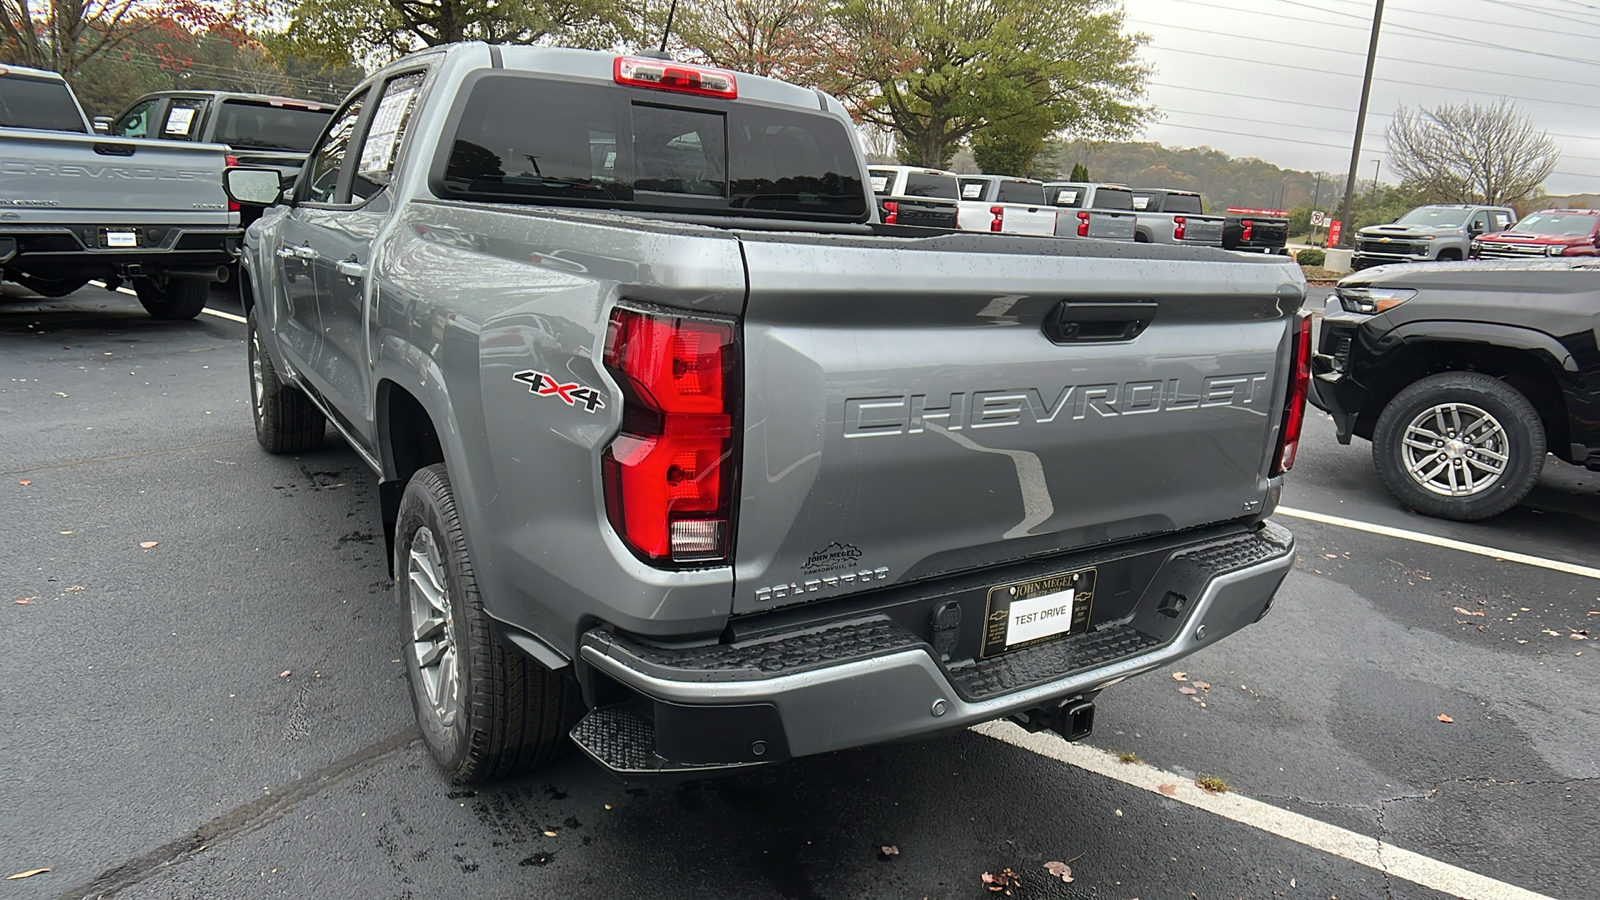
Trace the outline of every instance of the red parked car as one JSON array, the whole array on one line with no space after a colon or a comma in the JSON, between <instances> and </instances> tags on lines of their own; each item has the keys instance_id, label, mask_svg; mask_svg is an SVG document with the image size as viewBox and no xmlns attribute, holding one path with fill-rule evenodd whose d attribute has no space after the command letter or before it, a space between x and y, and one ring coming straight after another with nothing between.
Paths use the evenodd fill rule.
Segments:
<instances>
[{"instance_id":1,"label":"red parked car","mask_svg":"<svg viewBox=\"0 0 1600 900\"><path fill-rule=\"evenodd\" d=\"M1554 256L1600 256L1600 211L1592 209L1545 209L1525 216L1509 230L1483 235L1471 243L1471 257L1484 259L1527 258Z\"/></svg>"}]
</instances>

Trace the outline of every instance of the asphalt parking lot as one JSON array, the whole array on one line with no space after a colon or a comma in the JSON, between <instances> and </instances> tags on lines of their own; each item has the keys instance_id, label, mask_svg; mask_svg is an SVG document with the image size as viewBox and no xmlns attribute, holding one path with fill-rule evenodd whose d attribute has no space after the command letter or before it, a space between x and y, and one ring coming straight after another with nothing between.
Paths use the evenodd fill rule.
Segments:
<instances>
[{"instance_id":1,"label":"asphalt parking lot","mask_svg":"<svg viewBox=\"0 0 1600 900\"><path fill-rule=\"evenodd\" d=\"M7 284L0 306L0 646L0 874L51 871L0 883L0 898L508 897L986 898L982 873L1018 872L1020 898L1589 898L1600 866L1600 712L1600 572L1600 476L1552 461L1527 503L1492 522L1466 525L1416 517L1397 506L1377 483L1366 444L1337 445L1330 422L1315 411L1279 517L1299 538L1300 556L1270 617L1170 670L1135 679L1100 696L1095 736L1081 746L991 727L938 740L840 753L715 781L621 783L579 757L492 789L460 790L440 778L414 734L372 476L341 442L299 457L268 457L252 439L239 308L220 295L197 321L156 322L131 297L90 288L60 301L37 301ZM1192 785L1200 775L1222 779L1231 791L1211 796ZM1052 860L1070 864L1071 884L1044 871Z\"/></svg>"}]
</instances>

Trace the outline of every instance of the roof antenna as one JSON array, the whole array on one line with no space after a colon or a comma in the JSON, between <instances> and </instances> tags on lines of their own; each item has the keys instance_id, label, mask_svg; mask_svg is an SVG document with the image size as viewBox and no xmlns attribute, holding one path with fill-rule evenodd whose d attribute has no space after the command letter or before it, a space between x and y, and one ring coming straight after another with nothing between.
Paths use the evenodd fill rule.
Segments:
<instances>
[{"instance_id":1,"label":"roof antenna","mask_svg":"<svg viewBox=\"0 0 1600 900\"><path fill-rule=\"evenodd\" d=\"M649 50L641 51L638 55L643 57L667 60L673 60L672 56L666 52L666 49L674 18L677 4L677 0L671 0L667 20L663 32L659 49L653 51Z\"/></svg>"}]
</instances>

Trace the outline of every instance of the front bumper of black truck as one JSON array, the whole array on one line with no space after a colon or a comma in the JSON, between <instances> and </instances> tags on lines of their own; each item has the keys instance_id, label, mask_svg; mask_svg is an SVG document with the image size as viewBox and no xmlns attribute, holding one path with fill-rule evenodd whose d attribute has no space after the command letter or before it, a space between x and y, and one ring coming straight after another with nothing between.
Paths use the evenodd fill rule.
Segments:
<instances>
[{"instance_id":1,"label":"front bumper of black truck","mask_svg":"<svg viewBox=\"0 0 1600 900\"><path fill-rule=\"evenodd\" d=\"M1094 693L1126 678L1165 666L1263 617L1294 560L1294 539L1286 529L1270 522L1158 538L945 579L936 584L910 585L855 598L828 620L802 609L771 614L766 622L736 622L717 644L676 648L596 627L582 636L577 671L591 709L571 737L594 761L619 774L711 774L827 752L930 735L1008 716L1076 738L1087 734ZM1024 579L1095 568L1101 583L1087 631L981 658L990 588Z\"/></svg>"}]
</instances>

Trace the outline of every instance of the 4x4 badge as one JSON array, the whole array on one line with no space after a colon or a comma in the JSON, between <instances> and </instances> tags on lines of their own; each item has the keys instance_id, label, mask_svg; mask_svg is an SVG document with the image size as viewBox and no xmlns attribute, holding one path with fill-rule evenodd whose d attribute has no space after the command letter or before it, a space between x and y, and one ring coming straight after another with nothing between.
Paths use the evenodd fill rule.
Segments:
<instances>
[{"instance_id":1,"label":"4x4 badge","mask_svg":"<svg viewBox=\"0 0 1600 900\"><path fill-rule=\"evenodd\" d=\"M513 375L514 380L527 384L531 393L540 396L555 396L570 406L580 407L592 414L597 410L605 408L604 399L598 391L577 382L563 383L547 374L530 369L518 372Z\"/></svg>"}]
</instances>

